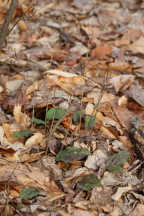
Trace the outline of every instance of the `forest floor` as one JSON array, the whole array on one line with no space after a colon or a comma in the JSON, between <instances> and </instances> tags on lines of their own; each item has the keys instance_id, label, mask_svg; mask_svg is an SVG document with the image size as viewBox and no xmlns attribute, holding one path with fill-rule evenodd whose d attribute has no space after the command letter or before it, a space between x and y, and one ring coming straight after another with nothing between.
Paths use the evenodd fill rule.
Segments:
<instances>
[{"instance_id":1,"label":"forest floor","mask_svg":"<svg viewBox=\"0 0 144 216\"><path fill-rule=\"evenodd\" d=\"M10 31L4 46L0 51L0 180L0 215L5 216L19 215L30 216L121 216L125 215L132 216L144 216L144 174L143 170L144 150L144 24L143 12L144 8L144 2L133 0L41 0L20 0L9 27ZM2 27L9 5L9 1L0 1L0 23Z\"/></svg>"}]
</instances>

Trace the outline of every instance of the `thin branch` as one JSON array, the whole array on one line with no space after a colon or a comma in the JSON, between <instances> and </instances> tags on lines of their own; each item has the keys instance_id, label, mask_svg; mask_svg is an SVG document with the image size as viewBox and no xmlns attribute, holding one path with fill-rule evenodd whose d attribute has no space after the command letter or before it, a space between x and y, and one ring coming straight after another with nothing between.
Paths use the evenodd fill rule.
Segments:
<instances>
[{"instance_id":1,"label":"thin branch","mask_svg":"<svg viewBox=\"0 0 144 216\"><path fill-rule=\"evenodd\" d=\"M3 24L1 28L0 35L0 47L1 49L4 45L6 40L7 35L8 37L9 32L9 28L8 28L11 21L12 17L17 5L18 1L19 0L11 0L10 8L9 8L5 17L4 23Z\"/></svg>"}]
</instances>

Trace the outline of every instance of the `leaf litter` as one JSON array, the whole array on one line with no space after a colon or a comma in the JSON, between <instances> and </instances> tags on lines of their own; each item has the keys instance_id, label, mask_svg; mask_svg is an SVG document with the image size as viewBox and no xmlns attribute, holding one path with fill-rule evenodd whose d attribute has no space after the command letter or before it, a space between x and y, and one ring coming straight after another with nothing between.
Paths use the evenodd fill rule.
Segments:
<instances>
[{"instance_id":1,"label":"leaf litter","mask_svg":"<svg viewBox=\"0 0 144 216\"><path fill-rule=\"evenodd\" d=\"M124 214L131 215L143 215L143 162L144 156L143 152L144 138L144 102L143 47L144 39L143 16L143 1L129 0L122 1L118 0L101 1L83 0L59 1L41 0L18 0L17 8L9 26L12 30L7 38L7 42L0 52L0 143L0 210L3 215L67 215L82 216L106 215L119 216ZM0 24L4 22L7 10L11 4L6 1L0 1ZM13 26L18 21L17 25Z\"/></svg>"}]
</instances>

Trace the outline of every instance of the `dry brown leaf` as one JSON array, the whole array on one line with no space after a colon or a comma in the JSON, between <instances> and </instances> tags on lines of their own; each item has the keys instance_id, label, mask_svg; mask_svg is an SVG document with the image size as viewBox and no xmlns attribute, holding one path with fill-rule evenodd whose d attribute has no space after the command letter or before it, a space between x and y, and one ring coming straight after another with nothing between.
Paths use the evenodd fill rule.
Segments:
<instances>
[{"instance_id":1,"label":"dry brown leaf","mask_svg":"<svg viewBox=\"0 0 144 216\"><path fill-rule=\"evenodd\" d=\"M85 109L85 114L88 115L92 115L94 111L94 105L92 103L88 103Z\"/></svg>"},{"instance_id":2,"label":"dry brown leaf","mask_svg":"<svg viewBox=\"0 0 144 216\"><path fill-rule=\"evenodd\" d=\"M133 43L129 45L129 50L131 50L135 55L137 53L144 54L144 37L141 37Z\"/></svg>"},{"instance_id":3,"label":"dry brown leaf","mask_svg":"<svg viewBox=\"0 0 144 216\"><path fill-rule=\"evenodd\" d=\"M18 27L20 31L26 31L28 28L25 22L23 21L25 20L20 20L18 23Z\"/></svg>"},{"instance_id":4,"label":"dry brown leaf","mask_svg":"<svg viewBox=\"0 0 144 216\"><path fill-rule=\"evenodd\" d=\"M50 74L51 74L64 77L66 78L73 77L77 76L78 75L71 73L60 70L54 69L52 70L45 71L45 74L49 75Z\"/></svg>"},{"instance_id":5,"label":"dry brown leaf","mask_svg":"<svg viewBox=\"0 0 144 216\"><path fill-rule=\"evenodd\" d=\"M26 92L26 96L27 96L33 92L37 90L38 90L39 86L39 82L37 81L34 82L34 83L27 88Z\"/></svg>"},{"instance_id":6,"label":"dry brown leaf","mask_svg":"<svg viewBox=\"0 0 144 216\"><path fill-rule=\"evenodd\" d=\"M23 162L21 163L25 162L28 163L36 161L41 158L41 157L43 153L44 152L34 153L30 154L29 151L28 149L28 152L22 152L24 151L20 152L19 153L17 162Z\"/></svg>"},{"instance_id":7,"label":"dry brown leaf","mask_svg":"<svg viewBox=\"0 0 144 216\"><path fill-rule=\"evenodd\" d=\"M130 97L137 102L140 106L144 107L144 91L143 87L138 84L139 83L136 83L134 84L129 88L128 93L129 98Z\"/></svg>"},{"instance_id":8,"label":"dry brown leaf","mask_svg":"<svg viewBox=\"0 0 144 216\"><path fill-rule=\"evenodd\" d=\"M129 29L123 36L120 40L115 41L115 45L117 46L121 46L128 45L133 42L134 42L140 38L143 34L143 32L141 30L137 29Z\"/></svg>"},{"instance_id":9,"label":"dry brown leaf","mask_svg":"<svg viewBox=\"0 0 144 216\"><path fill-rule=\"evenodd\" d=\"M33 146L41 143L43 139L43 135L42 134L37 132L37 133L34 134L34 135L27 139L26 143L25 141L25 146L28 147L32 147Z\"/></svg>"},{"instance_id":10,"label":"dry brown leaf","mask_svg":"<svg viewBox=\"0 0 144 216\"><path fill-rule=\"evenodd\" d=\"M83 77L81 76L76 76L72 77L59 77L58 81L56 83L59 87L63 89L67 92L72 95L78 96L79 95L83 95L83 94L85 91L85 81Z\"/></svg>"},{"instance_id":11,"label":"dry brown leaf","mask_svg":"<svg viewBox=\"0 0 144 216\"><path fill-rule=\"evenodd\" d=\"M103 187L98 188L100 187L96 187L94 188L93 188L91 197L90 199L91 201L96 207L101 209L101 208L105 207L109 204L110 204L111 201L112 189L111 187L105 187L101 188Z\"/></svg>"},{"instance_id":12,"label":"dry brown leaf","mask_svg":"<svg viewBox=\"0 0 144 216\"><path fill-rule=\"evenodd\" d=\"M23 143L24 142L24 138L20 137L15 137L11 136L13 135L13 133L21 131L22 127L21 129L20 125L14 124L3 123L2 125L4 130L4 132L8 141L11 143L14 143L18 141Z\"/></svg>"},{"instance_id":13,"label":"dry brown leaf","mask_svg":"<svg viewBox=\"0 0 144 216\"><path fill-rule=\"evenodd\" d=\"M118 201L124 193L126 193L131 190L132 190L132 186L130 185L126 187L119 187L116 193L110 197L113 199L113 200Z\"/></svg>"},{"instance_id":14,"label":"dry brown leaf","mask_svg":"<svg viewBox=\"0 0 144 216\"><path fill-rule=\"evenodd\" d=\"M112 53L112 46L107 46L101 45L93 49L91 54L92 58L104 59L108 59L110 55L111 57Z\"/></svg>"},{"instance_id":15,"label":"dry brown leaf","mask_svg":"<svg viewBox=\"0 0 144 216\"><path fill-rule=\"evenodd\" d=\"M133 118L137 117L135 116L137 115L127 109L126 107L118 106L113 106L113 110L115 114L115 115L119 121L122 126L123 127L127 129L128 131L130 128L130 122Z\"/></svg>"},{"instance_id":16,"label":"dry brown leaf","mask_svg":"<svg viewBox=\"0 0 144 216\"><path fill-rule=\"evenodd\" d=\"M111 70L113 70L126 73L131 73L132 71L132 67L129 63L120 61L116 61L116 62L111 63L108 65L108 69Z\"/></svg>"},{"instance_id":17,"label":"dry brown leaf","mask_svg":"<svg viewBox=\"0 0 144 216\"><path fill-rule=\"evenodd\" d=\"M105 136L111 139L117 139L117 137L111 132L110 132L108 128L102 126L100 129L101 133Z\"/></svg>"},{"instance_id":18,"label":"dry brown leaf","mask_svg":"<svg viewBox=\"0 0 144 216\"><path fill-rule=\"evenodd\" d=\"M24 113L22 113L21 109L21 105L15 105L13 112L14 117L16 122L22 126L22 127L27 128L30 126L30 117Z\"/></svg>"},{"instance_id":19,"label":"dry brown leaf","mask_svg":"<svg viewBox=\"0 0 144 216\"><path fill-rule=\"evenodd\" d=\"M54 181L50 179L51 178L38 168L33 167L29 166L27 167L26 165L22 164L18 163L20 164L11 164L3 166L0 167L0 181L5 181L9 180L9 178L17 184L27 186L31 186L42 189L47 192L50 193L57 192L61 192L61 191Z\"/></svg>"},{"instance_id":20,"label":"dry brown leaf","mask_svg":"<svg viewBox=\"0 0 144 216\"><path fill-rule=\"evenodd\" d=\"M129 102L128 101L127 97L123 95L124 96L121 96L118 100L118 105L120 106L125 105Z\"/></svg>"},{"instance_id":21,"label":"dry brown leaf","mask_svg":"<svg viewBox=\"0 0 144 216\"><path fill-rule=\"evenodd\" d=\"M130 215L131 216L144 216L144 205L142 204L137 204L137 205L133 211Z\"/></svg>"},{"instance_id":22,"label":"dry brown leaf","mask_svg":"<svg viewBox=\"0 0 144 216\"><path fill-rule=\"evenodd\" d=\"M111 79L110 78L110 82L113 86L117 94L120 90L122 92L126 90L126 89L130 87L130 85L134 82L135 76L131 75L118 75L120 76L116 76Z\"/></svg>"},{"instance_id":23,"label":"dry brown leaf","mask_svg":"<svg viewBox=\"0 0 144 216\"><path fill-rule=\"evenodd\" d=\"M85 162L85 166L90 169L97 170L105 166L105 163L108 158L108 156L101 150L96 150L93 154L88 156L87 160Z\"/></svg>"}]
</instances>

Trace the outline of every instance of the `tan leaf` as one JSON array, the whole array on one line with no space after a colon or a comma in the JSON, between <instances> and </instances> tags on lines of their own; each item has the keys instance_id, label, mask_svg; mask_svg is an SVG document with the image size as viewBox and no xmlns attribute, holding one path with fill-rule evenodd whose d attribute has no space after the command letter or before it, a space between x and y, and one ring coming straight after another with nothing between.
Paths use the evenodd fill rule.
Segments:
<instances>
[{"instance_id":1,"label":"tan leaf","mask_svg":"<svg viewBox=\"0 0 144 216\"><path fill-rule=\"evenodd\" d=\"M20 20L18 23L18 27L20 31L26 31L28 28L25 22L23 21L25 20Z\"/></svg>"},{"instance_id":2,"label":"tan leaf","mask_svg":"<svg viewBox=\"0 0 144 216\"><path fill-rule=\"evenodd\" d=\"M144 214L144 205L142 204L137 204L137 205L133 211L130 215L131 216L143 216Z\"/></svg>"},{"instance_id":3,"label":"tan leaf","mask_svg":"<svg viewBox=\"0 0 144 216\"><path fill-rule=\"evenodd\" d=\"M12 137L13 133L21 131L22 127L21 129L20 125L14 124L3 123L3 126L2 124L4 131L4 132L8 141L11 143L14 143L18 141L23 142L24 140L24 138L20 137L14 137L13 136ZM5 140L4 140L5 142L7 141Z\"/></svg>"},{"instance_id":4,"label":"tan leaf","mask_svg":"<svg viewBox=\"0 0 144 216\"><path fill-rule=\"evenodd\" d=\"M129 49L134 53L137 53L144 54L144 37L141 37L133 43L129 45Z\"/></svg>"},{"instance_id":5,"label":"tan leaf","mask_svg":"<svg viewBox=\"0 0 144 216\"><path fill-rule=\"evenodd\" d=\"M67 92L72 95L82 95L84 93L85 89L85 81L82 76L76 76L72 77L59 77L58 82L57 80L56 84Z\"/></svg>"},{"instance_id":6,"label":"tan leaf","mask_svg":"<svg viewBox=\"0 0 144 216\"><path fill-rule=\"evenodd\" d=\"M103 59L107 59L109 55L113 54L112 53L112 46L107 46L101 45L97 47L92 50L91 56L94 58Z\"/></svg>"},{"instance_id":7,"label":"tan leaf","mask_svg":"<svg viewBox=\"0 0 144 216\"><path fill-rule=\"evenodd\" d=\"M22 126L22 127L26 128L30 126L30 120L29 116L24 113L22 113L21 109L21 105L15 105L13 112L14 117L16 122Z\"/></svg>"},{"instance_id":8,"label":"tan leaf","mask_svg":"<svg viewBox=\"0 0 144 216\"><path fill-rule=\"evenodd\" d=\"M121 72L130 73L132 72L132 67L129 63L121 61L118 61L110 63L108 68L109 70L113 70Z\"/></svg>"},{"instance_id":9,"label":"tan leaf","mask_svg":"<svg viewBox=\"0 0 144 216\"><path fill-rule=\"evenodd\" d=\"M53 70L49 70L44 73L49 75L50 74L51 74L59 76L65 77L69 78L67 77L74 77L78 75L71 73L60 70L54 69Z\"/></svg>"},{"instance_id":10,"label":"tan leaf","mask_svg":"<svg viewBox=\"0 0 144 216\"><path fill-rule=\"evenodd\" d=\"M17 184L25 186L31 186L42 189L49 193L60 192L62 192L61 191L54 181L50 179L50 177L44 172L38 168L29 166L27 167L26 165L22 164L17 164L11 163L13 164L8 164L0 167L0 181L7 181L9 178Z\"/></svg>"},{"instance_id":11,"label":"tan leaf","mask_svg":"<svg viewBox=\"0 0 144 216\"><path fill-rule=\"evenodd\" d=\"M43 138L43 135L40 133L36 133L28 139L27 140L25 143L25 146L30 147L38 144L42 142Z\"/></svg>"},{"instance_id":12,"label":"tan leaf","mask_svg":"<svg viewBox=\"0 0 144 216\"><path fill-rule=\"evenodd\" d=\"M113 86L116 92L123 91L127 89L134 81L135 77L132 75L118 75L120 76L116 76L111 79L110 78L110 82Z\"/></svg>"}]
</instances>

